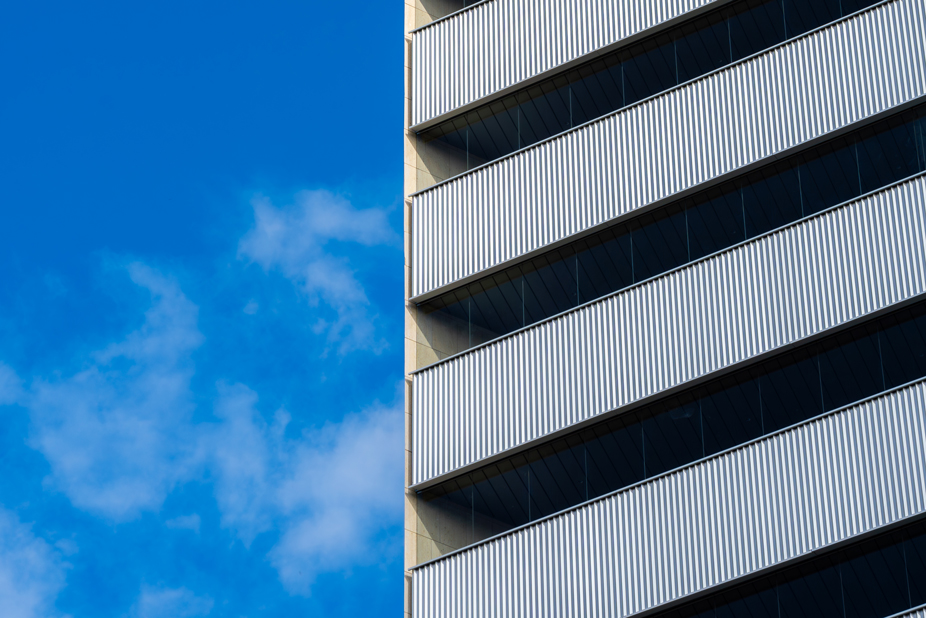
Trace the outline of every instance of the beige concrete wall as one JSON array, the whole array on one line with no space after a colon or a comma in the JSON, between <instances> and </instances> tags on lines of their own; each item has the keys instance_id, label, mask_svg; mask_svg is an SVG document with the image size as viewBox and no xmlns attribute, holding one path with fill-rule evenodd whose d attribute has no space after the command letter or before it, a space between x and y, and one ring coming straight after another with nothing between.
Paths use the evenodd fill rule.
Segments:
<instances>
[{"instance_id":1,"label":"beige concrete wall","mask_svg":"<svg viewBox=\"0 0 926 618\"><path fill-rule=\"evenodd\" d=\"M405 0L405 53L404 150L404 192L406 196L466 170L466 157L439 142L426 142L410 132L411 60L411 31L462 7L462 0ZM406 448L405 487L411 484L411 371L463 350L469 338L467 327L439 315L420 312L414 304L406 301L410 295L411 200L407 197L404 204L405 276L405 367L406 381L405 396ZM406 490L405 507L405 616L410 618L411 575L407 568L461 546L460 526L465 525L464 517L444 509L435 509L419 503L416 492Z\"/></svg>"},{"instance_id":2,"label":"beige concrete wall","mask_svg":"<svg viewBox=\"0 0 926 618\"><path fill-rule=\"evenodd\" d=\"M420 174L423 182L427 182L429 172L417 153L417 137L407 130L411 119L411 69L411 36L407 32L428 23L435 17L424 4L428 0L405 0L405 102L403 122L404 142L404 195L409 195L417 190ZM411 484L411 377L408 373L418 367L418 345L417 308L406 300L405 307L405 487ZM425 554L430 555L432 539L425 537L419 542L417 504L417 494L405 489L405 617L411 618L411 572L407 569L419 562L419 546ZM411 200L406 199L404 204L405 214L405 299L409 298L411 290L410 281ZM421 355L422 359L434 358L434 352L428 346L422 346Z\"/></svg>"}]
</instances>

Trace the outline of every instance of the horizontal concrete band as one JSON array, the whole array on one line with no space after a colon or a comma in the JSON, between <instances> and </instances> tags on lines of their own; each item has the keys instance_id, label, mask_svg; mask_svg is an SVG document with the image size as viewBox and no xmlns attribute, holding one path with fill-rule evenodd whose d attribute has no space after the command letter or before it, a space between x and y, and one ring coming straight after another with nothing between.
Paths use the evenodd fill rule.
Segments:
<instances>
[{"instance_id":1,"label":"horizontal concrete band","mask_svg":"<svg viewBox=\"0 0 926 618\"><path fill-rule=\"evenodd\" d=\"M448 114L574 61L701 8L721 4L719 0L586 0L565 2L561 0L490 0L414 31L412 41L412 125L417 126Z\"/></svg>"},{"instance_id":2,"label":"horizontal concrete band","mask_svg":"<svg viewBox=\"0 0 926 618\"><path fill-rule=\"evenodd\" d=\"M413 486L423 486L451 476L509 451L571 430L578 426L751 359L763 356L926 293L926 176L921 175L776 231L417 372L413 380Z\"/></svg>"},{"instance_id":3,"label":"horizontal concrete band","mask_svg":"<svg viewBox=\"0 0 926 618\"><path fill-rule=\"evenodd\" d=\"M737 64L416 194L412 205L412 298L421 299L564 241L570 237L637 213L640 209L678 195L895 108L926 94L926 0L897 0L876 7Z\"/></svg>"},{"instance_id":4,"label":"horizontal concrete band","mask_svg":"<svg viewBox=\"0 0 926 618\"><path fill-rule=\"evenodd\" d=\"M926 513L926 382L919 381L595 501L418 567L413 573L413 615L417 618L630 616L739 579Z\"/></svg>"}]
</instances>

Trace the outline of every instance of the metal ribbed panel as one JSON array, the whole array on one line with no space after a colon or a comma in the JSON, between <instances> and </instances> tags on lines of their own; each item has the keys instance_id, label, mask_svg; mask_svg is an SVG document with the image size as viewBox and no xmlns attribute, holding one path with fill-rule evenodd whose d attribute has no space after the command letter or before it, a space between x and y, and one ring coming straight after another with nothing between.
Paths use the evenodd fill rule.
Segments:
<instances>
[{"instance_id":1,"label":"metal ribbed panel","mask_svg":"<svg viewBox=\"0 0 926 618\"><path fill-rule=\"evenodd\" d=\"M742 63L437 186L413 197L412 294L414 298L451 284L695 186L926 94L926 0L899 0L864 13Z\"/></svg>"},{"instance_id":2,"label":"metal ribbed panel","mask_svg":"<svg viewBox=\"0 0 926 618\"><path fill-rule=\"evenodd\" d=\"M703 6L712 4L714 0L559 0L494 0L435 23L415 32L412 41L412 126L417 125L479 100L595 51L611 45Z\"/></svg>"},{"instance_id":3,"label":"metal ribbed panel","mask_svg":"<svg viewBox=\"0 0 926 618\"><path fill-rule=\"evenodd\" d=\"M919 382L846 410L819 419L562 514L417 569L413 577L413 615L417 618L515 618L628 616L806 554L926 511L926 384Z\"/></svg>"},{"instance_id":4,"label":"metal ribbed panel","mask_svg":"<svg viewBox=\"0 0 926 618\"><path fill-rule=\"evenodd\" d=\"M926 292L926 176L918 177L670 273L420 371L413 378L413 478L416 485L583 421Z\"/></svg>"}]
</instances>

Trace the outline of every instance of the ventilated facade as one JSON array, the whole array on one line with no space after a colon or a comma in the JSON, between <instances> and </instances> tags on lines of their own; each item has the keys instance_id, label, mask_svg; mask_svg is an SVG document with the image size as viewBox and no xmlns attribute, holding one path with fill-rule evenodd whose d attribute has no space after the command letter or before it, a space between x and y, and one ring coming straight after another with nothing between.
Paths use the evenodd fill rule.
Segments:
<instances>
[{"instance_id":1,"label":"ventilated facade","mask_svg":"<svg viewBox=\"0 0 926 618\"><path fill-rule=\"evenodd\" d=\"M405 614L417 618L470 617L789 616L802 615L876 618L923 615L926 593L926 0L593 0L406 0L405 203L406 543Z\"/></svg>"}]
</instances>

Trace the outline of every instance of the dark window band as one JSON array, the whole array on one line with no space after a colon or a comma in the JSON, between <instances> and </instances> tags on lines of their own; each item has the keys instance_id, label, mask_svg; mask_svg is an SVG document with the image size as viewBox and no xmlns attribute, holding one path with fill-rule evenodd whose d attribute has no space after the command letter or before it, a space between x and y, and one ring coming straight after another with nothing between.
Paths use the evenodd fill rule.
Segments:
<instances>
[{"instance_id":1,"label":"dark window band","mask_svg":"<svg viewBox=\"0 0 926 618\"><path fill-rule=\"evenodd\" d=\"M418 510L432 522L444 518L436 529L451 531L453 538L434 538L450 549L460 548L733 447L873 395L926 376L926 301L890 314L648 406L510 457L418 493Z\"/></svg>"},{"instance_id":2,"label":"dark window band","mask_svg":"<svg viewBox=\"0 0 926 618\"><path fill-rule=\"evenodd\" d=\"M444 356L452 355L639 282L915 174L926 171L926 105L921 105L696 195L549 252L418 305L421 317L433 323L432 331L443 335L431 345Z\"/></svg>"},{"instance_id":3,"label":"dark window band","mask_svg":"<svg viewBox=\"0 0 926 618\"><path fill-rule=\"evenodd\" d=\"M462 164L462 170L468 170L669 89L875 4L880 0L748 0L740 1L645 40L555 76L419 133L419 149L436 148Z\"/></svg>"}]
</instances>

